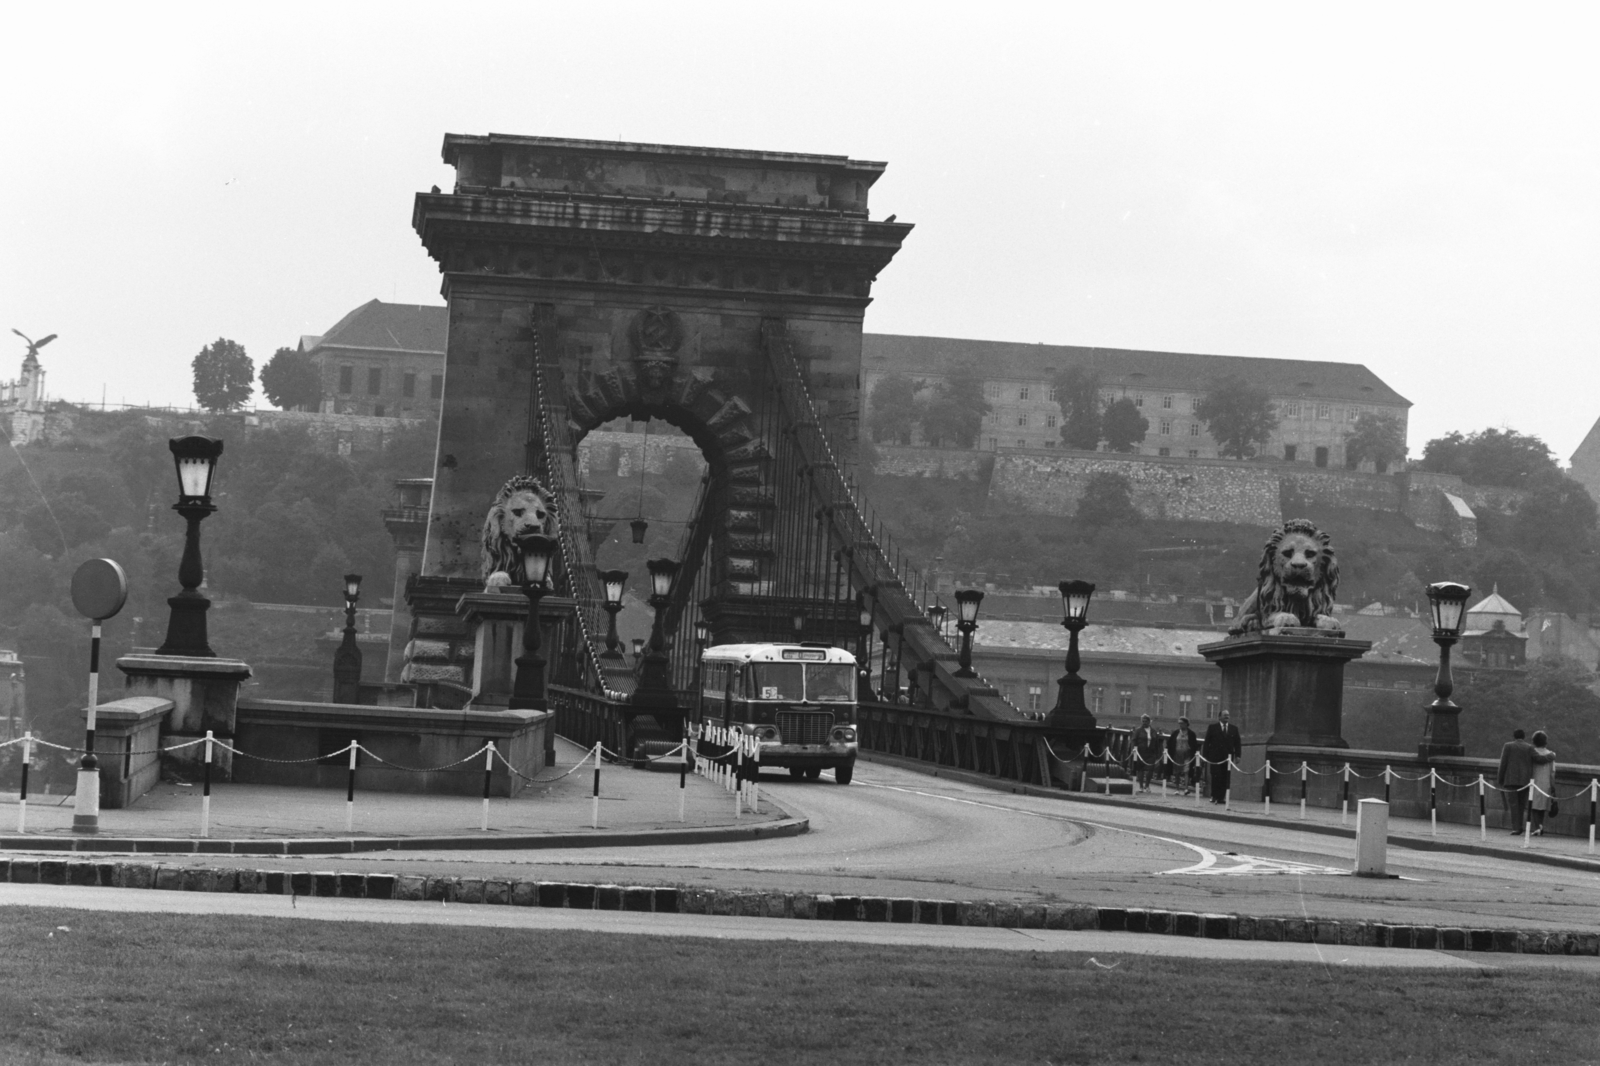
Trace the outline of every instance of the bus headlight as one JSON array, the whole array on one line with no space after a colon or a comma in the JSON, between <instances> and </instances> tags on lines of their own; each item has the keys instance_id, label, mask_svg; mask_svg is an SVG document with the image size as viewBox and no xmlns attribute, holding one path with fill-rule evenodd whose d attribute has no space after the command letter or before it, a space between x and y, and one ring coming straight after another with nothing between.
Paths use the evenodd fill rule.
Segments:
<instances>
[{"instance_id":1,"label":"bus headlight","mask_svg":"<svg viewBox=\"0 0 1600 1066\"><path fill-rule=\"evenodd\" d=\"M831 739L835 742L847 743L856 741L856 731L854 727L847 726L835 728L831 734Z\"/></svg>"},{"instance_id":2,"label":"bus headlight","mask_svg":"<svg viewBox=\"0 0 1600 1066\"><path fill-rule=\"evenodd\" d=\"M769 742L776 743L780 737L776 728L772 726L763 726L757 732L759 738L764 742Z\"/></svg>"}]
</instances>

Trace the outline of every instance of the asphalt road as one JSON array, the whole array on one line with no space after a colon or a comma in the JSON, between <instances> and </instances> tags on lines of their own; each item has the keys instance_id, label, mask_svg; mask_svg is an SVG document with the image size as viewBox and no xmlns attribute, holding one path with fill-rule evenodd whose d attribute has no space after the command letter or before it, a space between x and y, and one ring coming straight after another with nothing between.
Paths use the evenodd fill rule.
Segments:
<instances>
[{"instance_id":1,"label":"asphalt road","mask_svg":"<svg viewBox=\"0 0 1600 1066\"><path fill-rule=\"evenodd\" d=\"M811 832L795 838L684 847L598 848L530 851L398 852L301 858L235 859L243 865L288 869L450 873L463 876L704 886L929 898L1057 901L1265 915L1371 919L1404 924L1507 926L1600 931L1600 875L1497 858L1391 847L1388 867L1399 879L1377 880L1349 877L1354 842L1298 829L1187 817L1180 810L1131 809L1009 794L880 764L862 762L850 787L767 775L763 791L781 806L810 819ZM165 856L162 861L214 865L227 858Z\"/></svg>"}]
</instances>

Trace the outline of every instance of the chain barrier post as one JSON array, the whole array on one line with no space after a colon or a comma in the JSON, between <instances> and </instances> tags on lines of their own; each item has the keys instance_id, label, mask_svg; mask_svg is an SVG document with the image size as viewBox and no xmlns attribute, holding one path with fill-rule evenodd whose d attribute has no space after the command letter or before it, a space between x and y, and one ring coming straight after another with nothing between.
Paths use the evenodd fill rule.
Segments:
<instances>
[{"instance_id":1,"label":"chain barrier post","mask_svg":"<svg viewBox=\"0 0 1600 1066\"><path fill-rule=\"evenodd\" d=\"M1436 768L1430 767L1429 775L1430 779L1430 819L1431 835L1437 836L1437 821L1436 800L1438 777Z\"/></svg>"},{"instance_id":2,"label":"chain barrier post","mask_svg":"<svg viewBox=\"0 0 1600 1066\"><path fill-rule=\"evenodd\" d=\"M72 831L76 833L93 834L98 832L100 797L100 780L97 759L95 753L96 717L98 700L99 666L102 631L100 620L94 619L91 630L91 649L87 699L85 752L79 764Z\"/></svg>"},{"instance_id":3,"label":"chain barrier post","mask_svg":"<svg viewBox=\"0 0 1600 1066\"><path fill-rule=\"evenodd\" d=\"M594 763L592 793L592 828L598 830L600 797L601 742L597 741L593 750Z\"/></svg>"},{"instance_id":4,"label":"chain barrier post","mask_svg":"<svg viewBox=\"0 0 1600 1066\"><path fill-rule=\"evenodd\" d=\"M490 800L493 765L496 752L496 747L493 741L489 741L486 745L486 754L481 815L481 830L487 832L489 828Z\"/></svg>"},{"instance_id":5,"label":"chain barrier post","mask_svg":"<svg viewBox=\"0 0 1600 1066\"><path fill-rule=\"evenodd\" d=\"M1201 778L1205 776L1202 768L1204 759L1196 752L1189 760L1190 772L1193 778L1192 782L1194 799L1194 806L1198 809L1201 798Z\"/></svg>"},{"instance_id":6,"label":"chain barrier post","mask_svg":"<svg viewBox=\"0 0 1600 1066\"><path fill-rule=\"evenodd\" d=\"M1229 784L1224 793L1224 804L1225 810L1231 811L1231 777L1236 768L1231 754L1225 756L1225 764L1229 772Z\"/></svg>"},{"instance_id":7,"label":"chain barrier post","mask_svg":"<svg viewBox=\"0 0 1600 1066\"><path fill-rule=\"evenodd\" d=\"M1486 780L1481 772L1477 781L1479 804L1480 834L1480 840L1486 840Z\"/></svg>"},{"instance_id":8,"label":"chain barrier post","mask_svg":"<svg viewBox=\"0 0 1600 1066\"><path fill-rule=\"evenodd\" d=\"M355 774L359 748L357 740L352 740L349 745L348 753L346 824L347 832L353 832L353 814L354 808Z\"/></svg>"},{"instance_id":9,"label":"chain barrier post","mask_svg":"<svg viewBox=\"0 0 1600 1066\"><path fill-rule=\"evenodd\" d=\"M1523 847L1528 848L1531 843L1531 813L1533 798L1534 784L1531 780L1526 786L1527 796L1524 805Z\"/></svg>"},{"instance_id":10,"label":"chain barrier post","mask_svg":"<svg viewBox=\"0 0 1600 1066\"><path fill-rule=\"evenodd\" d=\"M1111 794L1111 789L1110 766L1111 765L1109 736L1106 741L1103 753L1103 771L1104 777L1103 781L1104 793L1108 798Z\"/></svg>"},{"instance_id":11,"label":"chain barrier post","mask_svg":"<svg viewBox=\"0 0 1600 1066\"><path fill-rule=\"evenodd\" d=\"M1163 749L1157 762L1158 770L1161 774L1161 779L1162 797L1165 799L1168 795L1168 773L1165 769L1166 764L1170 761L1168 753Z\"/></svg>"},{"instance_id":12,"label":"chain barrier post","mask_svg":"<svg viewBox=\"0 0 1600 1066\"><path fill-rule=\"evenodd\" d=\"M750 792L751 812L759 815L760 740L756 737L752 737L751 742L753 764L750 777Z\"/></svg>"},{"instance_id":13,"label":"chain barrier post","mask_svg":"<svg viewBox=\"0 0 1600 1066\"><path fill-rule=\"evenodd\" d=\"M1264 789L1263 793L1264 811L1264 815L1270 816L1271 812L1271 791L1272 769L1269 756L1264 763Z\"/></svg>"},{"instance_id":14,"label":"chain barrier post","mask_svg":"<svg viewBox=\"0 0 1600 1066\"><path fill-rule=\"evenodd\" d=\"M1087 793L1087 766L1091 753L1089 745L1085 743L1082 754L1082 770L1080 776L1080 793Z\"/></svg>"},{"instance_id":15,"label":"chain barrier post","mask_svg":"<svg viewBox=\"0 0 1600 1066\"><path fill-rule=\"evenodd\" d=\"M200 836L206 839L209 835L209 819L211 799L211 782L214 747L214 738L212 730L207 730L205 741L201 827Z\"/></svg>"},{"instance_id":16,"label":"chain barrier post","mask_svg":"<svg viewBox=\"0 0 1600 1066\"><path fill-rule=\"evenodd\" d=\"M1596 825L1597 803L1600 799L1600 778L1592 778L1590 789L1590 813L1588 843L1588 851L1594 854L1596 842Z\"/></svg>"},{"instance_id":17,"label":"chain barrier post","mask_svg":"<svg viewBox=\"0 0 1600 1066\"><path fill-rule=\"evenodd\" d=\"M1343 783L1341 807L1341 826L1346 825L1348 820L1349 804L1349 791L1351 768L1347 761L1343 767Z\"/></svg>"},{"instance_id":18,"label":"chain barrier post","mask_svg":"<svg viewBox=\"0 0 1600 1066\"><path fill-rule=\"evenodd\" d=\"M735 815L736 819L742 816L743 810L743 799L744 777L743 760L747 737L741 733L734 747L734 775Z\"/></svg>"},{"instance_id":19,"label":"chain barrier post","mask_svg":"<svg viewBox=\"0 0 1600 1066\"><path fill-rule=\"evenodd\" d=\"M1307 816L1306 812L1307 802L1308 763L1303 759L1300 774L1300 819L1305 820Z\"/></svg>"},{"instance_id":20,"label":"chain barrier post","mask_svg":"<svg viewBox=\"0 0 1600 1066\"><path fill-rule=\"evenodd\" d=\"M1384 770L1384 802L1388 805L1391 801L1391 776L1392 772L1389 764L1386 764Z\"/></svg>"},{"instance_id":21,"label":"chain barrier post","mask_svg":"<svg viewBox=\"0 0 1600 1066\"><path fill-rule=\"evenodd\" d=\"M683 760L680 764L680 769L678 795L678 819L681 824L685 821L686 791L686 779L691 757L692 757L687 736L683 744Z\"/></svg>"},{"instance_id":22,"label":"chain barrier post","mask_svg":"<svg viewBox=\"0 0 1600 1066\"><path fill-rule=\"evenodd\" d=\"M27 765L34 760L34 729L22 734L22 790L16 805L16 832L27 832ZM1595 842L1594 815L1589 816L1589 851L1594 852Z\"/></svg>"}]
</instances>

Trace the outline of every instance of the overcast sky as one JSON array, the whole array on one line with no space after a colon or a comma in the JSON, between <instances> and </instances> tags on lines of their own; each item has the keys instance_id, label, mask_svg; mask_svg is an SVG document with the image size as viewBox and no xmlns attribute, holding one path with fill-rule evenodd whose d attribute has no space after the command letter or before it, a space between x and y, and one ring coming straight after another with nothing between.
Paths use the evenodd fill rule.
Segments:
<instances>
[{"instance_id":1,"label":"overcast sky","mask_svg":"<svg viewBox=\"0 0 1600 1066\"><path fill-rule=\"evenodd\" d=\"M1600 413L1600 126L1594 14L1580 5L1037 4L761 5L393 4L261 4L253 17L226 5L8 5L0 19L6 54L0 65L0 329L61 336L42 353L52 396L87 401L190 403L190 359L218 335L241 341L258 363L369 299L439 304L439 275L409 226L413 193L453 180L438 154L443 134L498 132L841 154L890 163L871 195L874 218L894 213L917 227L875 288L868 331L1363 362L1412 401L1411 449L1448 430L1507 425L1542 436L1564 462ZM15 377L25 346L5 331L0 378Z\"/></svg>"}]
</instances>

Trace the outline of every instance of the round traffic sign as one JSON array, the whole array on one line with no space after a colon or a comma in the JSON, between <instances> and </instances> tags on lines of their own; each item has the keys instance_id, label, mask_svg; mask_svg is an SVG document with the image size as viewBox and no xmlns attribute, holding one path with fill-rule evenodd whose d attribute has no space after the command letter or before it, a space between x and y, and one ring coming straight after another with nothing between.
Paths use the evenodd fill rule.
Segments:
<instances>
[{"instance_id":1,"label":"round traffic sign","mask_svg":"<svg viewBox=\"0 0 1600 1066\"><path fill-rule=\"evenodd\" d=\"M71 584L71 597L76 610L86 617L99 621L115 616L124 606L127 596L127 582L125 572L115 561L103 558L86 561L74 573Z\"/></svg>"}]
</instances>

